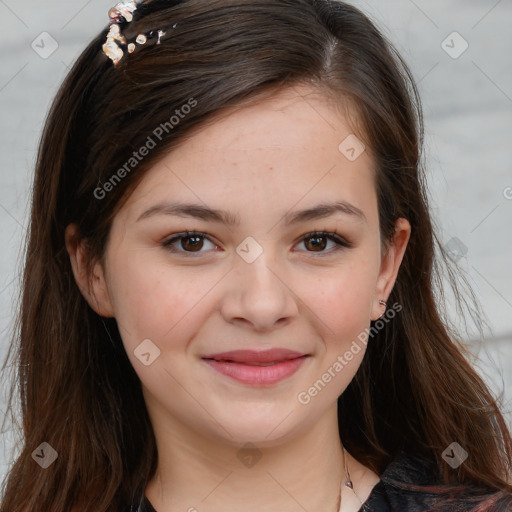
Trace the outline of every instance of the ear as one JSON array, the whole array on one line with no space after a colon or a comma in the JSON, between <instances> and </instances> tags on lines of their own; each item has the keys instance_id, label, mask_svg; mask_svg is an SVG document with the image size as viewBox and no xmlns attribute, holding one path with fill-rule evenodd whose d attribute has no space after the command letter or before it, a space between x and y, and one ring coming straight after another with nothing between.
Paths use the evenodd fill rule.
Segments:
<instances>
[{"instance_id":1,"label":"ear","mask_svg":"<svg viewBox=\"0 0 512 512\"><path fill-rule=\"evenodd\" d=\"M404 218L398 218L395 224L395 232L386 252L382 257L381 262L381 266L376 286L374 302L372 309L371 320L376 320L382 316L386 309L386 306L379 304L379 300L383 300L386 302L393 288L410 237L411 229L410 223Z\"/></svg>"},{"instance_id":2,"label":"ear","mask_svg":"<svg viewBox=\"0 0 512 512\"><path fill-rule=\"evenodd\" d=\"M65 242L67 251L69 255L75 280L82 294L92 309L101 316L108 317L114 317L114 312L113 307L109 296L103 267L99 262L95 263L91 275L87 264L89 257L84 239L80 239L78 232L78 226L74 223L67 226L65 233Z\"/></svg>"}]
</instances>

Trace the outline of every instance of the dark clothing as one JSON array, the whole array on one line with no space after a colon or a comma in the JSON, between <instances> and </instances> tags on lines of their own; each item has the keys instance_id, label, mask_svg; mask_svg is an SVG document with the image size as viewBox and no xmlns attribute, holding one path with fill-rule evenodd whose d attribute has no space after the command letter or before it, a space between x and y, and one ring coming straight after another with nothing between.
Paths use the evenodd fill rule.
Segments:
<instances>
[{"instance_id":1,"label":"dark clothing","mask_svg":"<svg viewBox=\"0 0 512 512\"><path fill-rule=\"evenodd\" d=\"M421 458L401 452L394 459L380 476L380 480L373 488L367 499L362 505L358 512L427 512L435 510L450 512L464 512L472 510L478 504L468 498L473 495L469 489L457 499L448 502L449 495L445 493L438 494L441 488L436 477L436 470L432 464ZM132 512L157 512L145 496L140 506L132 508ZM510 497L510 508L506 505L498 510L512 511L512 497Z\"/></svg>"}]
</instances>

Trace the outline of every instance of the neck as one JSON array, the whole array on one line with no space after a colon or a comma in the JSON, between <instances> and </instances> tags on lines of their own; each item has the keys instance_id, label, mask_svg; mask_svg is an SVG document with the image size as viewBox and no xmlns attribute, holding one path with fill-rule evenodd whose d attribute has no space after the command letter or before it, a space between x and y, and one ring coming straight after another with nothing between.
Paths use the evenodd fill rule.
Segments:
<instances>
[{"instance_id":1,"label":"neck","mask_svg":"<svg viewBox=\"0 0 512 512\"><path fill-rule=\"evenodd\" d=\"M173 512L177 510L213 512L223 512L227 509L249 512L291 512L299 509L336 512L341 480L345 481L343 453L338 431L336 403L319 421L309 429L286 440L281 439L254 441L253 451L239 452L246 443L242 441L235 443L231 439L209 438L194 431L188 426L166 419L155 417L159 414L153 411L152 417L158 449L159 459L157 470L146 489L146 495L158 512ZM351 463L352 458L346 452L349 471L354 480ZM343 497L352 491L344 486Z\"/></svg>"}]
</instances>

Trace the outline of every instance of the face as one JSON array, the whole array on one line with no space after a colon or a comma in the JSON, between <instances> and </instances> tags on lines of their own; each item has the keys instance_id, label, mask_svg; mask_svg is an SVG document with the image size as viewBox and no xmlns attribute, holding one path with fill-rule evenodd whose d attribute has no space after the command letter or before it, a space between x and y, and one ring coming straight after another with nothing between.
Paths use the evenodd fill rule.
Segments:
<instances>
[{"instance_id":1,"label":"face","mask_svg":"<svg viewBox=\"0 0 512 512\"><path fill-rule=\"evenodd\" d=\"M235 112L198 132L149 170L113 221L104 267L95 268L95 306L101 314L115 316L129 358L141 380L148 409L154 425L166 425L167 432L187 432L229 443L252 441L265 445L296 436L335 408L337 399L355 375L367 348L360 335L385 311L378 301L389 296L405 248L409 226L403 219L397 224L396 244L383 253L379 229L374 166L368 150L355 159L340 143L353 133L345 118L319 93L304 87L295 87ZM330 376L317 383L330 368Z\"/></svg>"}]
</instances>

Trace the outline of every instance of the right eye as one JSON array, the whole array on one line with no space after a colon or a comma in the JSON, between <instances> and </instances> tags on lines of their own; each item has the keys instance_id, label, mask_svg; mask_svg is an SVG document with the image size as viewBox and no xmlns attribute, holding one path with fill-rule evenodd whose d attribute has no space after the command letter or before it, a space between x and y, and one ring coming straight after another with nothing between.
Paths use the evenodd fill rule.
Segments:
<instances>
[{"instance_id":1,"label":"right eye","mask_svg":"<svg viewBox=\"0 0 512 512\"><path fill-rule=\"evenodd\" d=\"M205 239L215 247L219 247L209 240L206 234L199 232L191 232L187 231L187 232L176 234L162 242L162 246L171 252L175 253L190 254L200 254L206 251L201 251L204 245ZM180 248L175 246L179 244Z\"/></svg>"}]
</instances>

